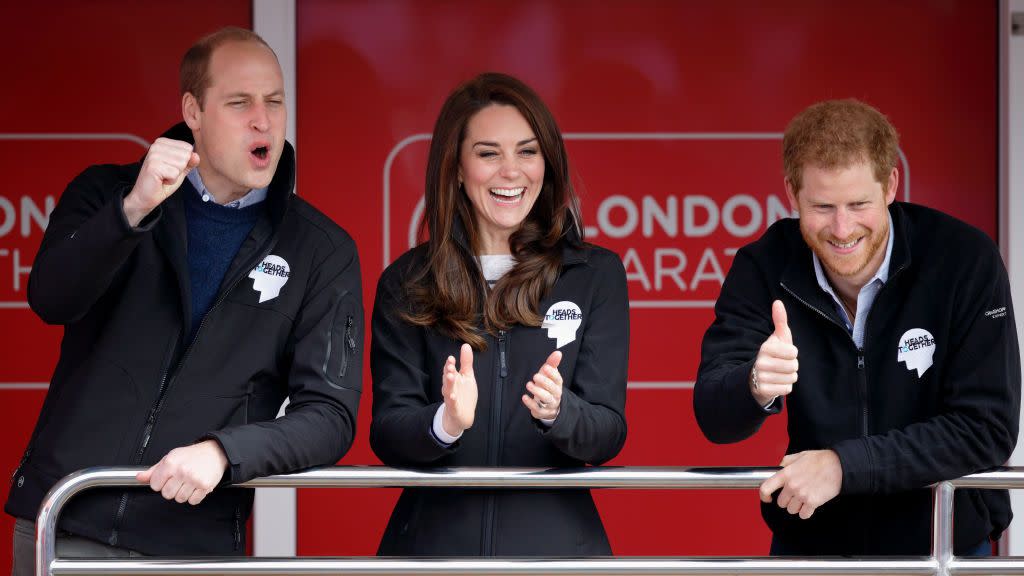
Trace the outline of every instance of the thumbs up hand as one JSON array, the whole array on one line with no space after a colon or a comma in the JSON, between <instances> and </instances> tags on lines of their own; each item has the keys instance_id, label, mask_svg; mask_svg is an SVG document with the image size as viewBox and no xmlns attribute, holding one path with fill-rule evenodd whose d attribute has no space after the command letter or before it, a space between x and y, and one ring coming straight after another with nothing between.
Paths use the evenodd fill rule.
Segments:
<instances>
[{"instance_id":1,"label":"thumbs up hand","mask_svg":"<svg viewBox=\"0 0 1024 576\"><path fill-rule=\"evenodd\" d=\"M793 344L792 334L789 328L787 315L784 305L779 299L772 303L772 317L775 328L773 332L761 346L750 374L749 382L752 395L761 406L765 406L776 397L789 395L798 377L798 350Z\"/></svg>"}]
</instances>

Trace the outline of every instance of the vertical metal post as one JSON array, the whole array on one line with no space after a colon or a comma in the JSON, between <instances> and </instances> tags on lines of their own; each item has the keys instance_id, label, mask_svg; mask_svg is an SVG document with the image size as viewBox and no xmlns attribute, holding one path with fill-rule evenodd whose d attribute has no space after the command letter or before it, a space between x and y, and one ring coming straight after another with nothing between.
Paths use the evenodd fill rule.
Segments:
<instances>
[{"instance_id":1,"label":"vertical metal post","mask_svg":"<svg viewBox=\"0 0 1024 576\"><path fill-rule=\"evenodd\" d=\"M36 525L35 576L48 576L50 564L56 556L56 532L57 516L67 498L53 500L46 498L37 517Z\"/></svg>"},{"instance_id":2,"label":"vertical metal post","mask_svg":"<svg viewBox=\"0 0 1024 576\"><path fill-rule=\"evenodd\" d=\"M933 530L932 539L932 554L937 562L937 576L949 576L949 566L953 558L953 501L954 487L952 483L947 480L936 485L933 489L933 513L932 526Z\"/></svg>"}]
</instances>

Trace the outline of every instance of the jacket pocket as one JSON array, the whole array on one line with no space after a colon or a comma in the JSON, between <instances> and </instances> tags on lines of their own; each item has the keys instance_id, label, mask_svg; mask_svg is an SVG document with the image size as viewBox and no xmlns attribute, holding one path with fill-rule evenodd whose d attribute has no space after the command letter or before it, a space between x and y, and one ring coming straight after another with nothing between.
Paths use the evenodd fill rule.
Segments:
<instances>
[{"instance_id":1,"label":"jacket pocket","mask_svg":"<svg viewBox=\"0 0 1024 576\"><path fill-rule=\"evenodd\" d=\"M351 309L351 299L349 293L344 291L338 298L331 315L331 320L326 329L326 342L323 361L321 370L324 377L331 386L339 389L352 387L345 385L344 379L348 371L349 364L356 355L356 335L355 315Z\"/></svg>"},{"instance_id":2,"label":"jacket pocket","mask_svg":"<svg viewBox=\"0 0 1024 576\"><path fill-rule=\"evenodd\" d=\"M355 342L353 332L354 317L349 314L346 318L344 336L344 340L342 344L342 356L339 377L344 378L346 373L350 356L354 355L355 351Z\"/></svg>"}]
</instances>

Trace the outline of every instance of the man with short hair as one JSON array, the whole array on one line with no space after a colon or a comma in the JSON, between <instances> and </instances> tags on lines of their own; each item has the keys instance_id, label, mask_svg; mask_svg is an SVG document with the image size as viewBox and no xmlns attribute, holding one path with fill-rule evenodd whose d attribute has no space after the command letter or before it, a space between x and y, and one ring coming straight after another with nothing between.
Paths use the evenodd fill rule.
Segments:
<instances>
[{"instance_id":1,"label":"man with short hair","mask_svg":"<svg viewBox=\"0 0 1024 576\"><path fill-rule=\"evenodd\" d=\"M45 493L64 475L91 466L148 465L138 478L155 490L96 489L76 497L61 514L57 555L88 556L244 554L245 524L252 506L252 490L214 488L259 477L335 463L352 444L360 395L363 317L358 257L354 241L331 220L294 194L294 149L285 141L286 113L282 73L275 54L261 38L249 30L227 27L200 40L184 55L181 71L182 122L155 141L138 164L92 166L71 182L52 215L29 280L29 304L44 321L65 326L60 356L38 421L12 483L5 511L17 517L14 544L14 574L32 574L34 561L34 520ZM285 415L275 419L284 399L290 399Z\"/></svg>"},{"instance_id":2,"label":"man with short hair","mask_svg":"<svg viewBox=\"0 0 1024 576\"><path fill-rule=\"evenodd\" d=\"M927 555L930 548L931 496L926 486L1004 464L1017 439L1021 373L1019 353L1007 274L995 244L983 232L936 210L894 201L898 185L898 136L888 120L874 108L854 100L817 103L798 115L785 130L783 149L786 194L800 218L777 221L761 238L738 251L715 307L716 317L704 338L694 397L695 415L704 434L715 443L737 442L754 434L768 416L779 413L787 397L789 445L779 471L761 485L762 515L773 532L772 555ZM955 554L986 554L1012 518L1007 491L957 490L955 494Z\"/></svg>"}]
</instances>

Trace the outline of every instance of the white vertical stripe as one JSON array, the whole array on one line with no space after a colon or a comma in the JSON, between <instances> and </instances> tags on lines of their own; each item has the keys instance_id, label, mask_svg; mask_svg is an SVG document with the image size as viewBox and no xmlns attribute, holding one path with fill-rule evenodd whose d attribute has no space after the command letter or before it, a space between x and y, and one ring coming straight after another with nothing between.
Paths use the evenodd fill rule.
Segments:
<instances>
[{"instance_id":1,"label":"white vertical stripe","mask_svg":"<svg viewBox=\"0 0 1024 576\"><path fill-rule=\"evenodd\" d=\"M1000 53L999 87L1000 109L1000 189L999 208L1000 242L1003 256L1008 268L1012 297L1020 310L1024 297L1024 104L1024 35L1010 36L1011 16L1012 12L1024 12L1024 0L1001 0L999 17ZM1024 528L1019 523L1011 526L1002 544L1008 555L1015 556L1024 555ZM1009 465L1024 466L1024 427L1018 437L1017 448L1011 456ZM1017 517L1024 515L1024 490L1010 490L1012 507ZM1016 315L1018 340L1024 342L1024 312Z\"/></svg>"},{"instance_id":2,"label":"white vertical stripe","mask_svg":"<svg viewBox=\"0 0 1024 576\"><path fill-rule=\"evenodd\" d=\"M295 75L296 45L296 12L294 0L253 0L253 28L275 51L281 64L285 86L288 121L286 137L297 150L296 135L296 104L297 100ZM258 556L292 557L296 555L296 493L294 488L261 488L256 490L253 525L254 539L253 546L254 554Z\"/></svg>"}]
</instances>

